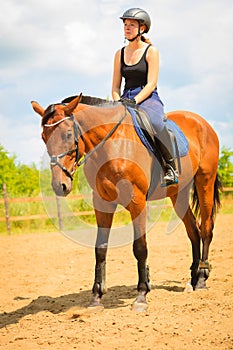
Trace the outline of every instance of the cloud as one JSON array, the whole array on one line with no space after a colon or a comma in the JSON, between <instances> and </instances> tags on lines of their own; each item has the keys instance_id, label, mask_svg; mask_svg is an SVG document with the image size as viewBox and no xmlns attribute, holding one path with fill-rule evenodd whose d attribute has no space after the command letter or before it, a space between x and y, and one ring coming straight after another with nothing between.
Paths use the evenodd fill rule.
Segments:
<instances>
[{"instance_id":1,"label":"cloud","mask_svg":"<svg viewBox=\"0 0 233 350\"><path fill-rule=\"evenodd\" d=\"M210 125L214 128L218 136L220 144L220 148L225 147L233 149L232 142L233 129L232 120L232 116L231 114L231 118L226 118L226 121L224 122L218 121L220 122L213 120L209 120Z\"/></svg>"},{"instance_id":2,"label":"cloud","mask_svg":"<svg viewBox=\"0 0 233 350\"><path fill-rule=\"evenodd\" d=\"M2 78L6 80L24 76L28 71L38 70L36 71L47 70L48 74L52 71L59 71L64 70L76 73L99 75L104 71L108 71L112 68L113 54L117 47L117 36L121 40L122 34L119 30L119 24L116 20L117 25L113 26L113 16L117 16L119 12L119 6L112 2L102 1L99 4L93 0L81 1L42 1L38 2L24 1L18 2L14 0L10 3L4 4L1 10L0 20L1 40L0 48L3 53L1 57L1 65L0 70ZM6 19L6 13L13 13L8 23Z\"/></svg>"}]
</instances>

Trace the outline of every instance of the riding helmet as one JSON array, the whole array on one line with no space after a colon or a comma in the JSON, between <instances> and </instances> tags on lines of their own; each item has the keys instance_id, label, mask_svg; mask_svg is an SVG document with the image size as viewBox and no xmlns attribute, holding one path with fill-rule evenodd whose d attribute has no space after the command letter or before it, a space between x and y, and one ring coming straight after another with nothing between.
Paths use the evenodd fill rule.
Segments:
<instances>
[{"instance_id":1,"label":"riding helmet","mask_svg":"<svg viewBox=\"0 0 233 350\"><path fill-rule=\"evenodd\" d=\"M120 17L122 20L129 19L134 19L141 23L139 24L144 24L146 27L145 31L143 32L147 33L149 30L151 25L151 21L149 16L147 12L145 10L138 8L131 8L124 12L124 14Z\"/></svg>"}]
</instances>

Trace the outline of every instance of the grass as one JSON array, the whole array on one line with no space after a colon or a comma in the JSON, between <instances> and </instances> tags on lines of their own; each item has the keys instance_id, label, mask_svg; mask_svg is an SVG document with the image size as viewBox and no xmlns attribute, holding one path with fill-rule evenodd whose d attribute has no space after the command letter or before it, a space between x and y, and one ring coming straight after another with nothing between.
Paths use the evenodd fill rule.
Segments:
<instances>
[{"instance_id":1,"label":"grass","mask_svg":"<svg viewBox=\"0 0 233 350\"><path fill-rule=\"evenodd\" d=\"M222 214L233 214L233 194L231 193L229 193L222 196L221 201L221 207L219 211Z\"/></svg>"},{"instance_id":2,"label":"grass","mask_svg":"<svg viewBox=\"0 0 233 350\"><path fill-rule=\"evenodd\" d=\"M39 232L53 232L58 230L58 219L53 217L52 221L49 217L42 219L38 219L11 221L11 234L17 234ZM45 216L48 212L51 216L55 214L57 209L55 200L48 204L42 202L20 203L10 203L9 208L10 216L24 216L41 214ZM173 211L169 199L151 202L150 201L150 206L147 211L148 215L147 219L151 222L160 221L168 221L170 218ZM65 230L77 229L77 227L87 226L89 225L94 226L96 225L95 214L91 215L87 215L80 217L73 215L63 218L63 223ZM82 200L77 203L77 200L69 200L69 202L62 202L62 211L63 213L75 211L89 211L93 210L91 203ZM120 206L114 216L113 225L115 227L123 226L129 224L131 221L130 214ZM222 204L219 213L224 214L232 214L233 202L233 198L232 193L222 195ZM0 223L0 235L7 235L7 230L5 220ZM0 203L0 217L5 217L4 205Z\"/></svg>"}]
</instances>

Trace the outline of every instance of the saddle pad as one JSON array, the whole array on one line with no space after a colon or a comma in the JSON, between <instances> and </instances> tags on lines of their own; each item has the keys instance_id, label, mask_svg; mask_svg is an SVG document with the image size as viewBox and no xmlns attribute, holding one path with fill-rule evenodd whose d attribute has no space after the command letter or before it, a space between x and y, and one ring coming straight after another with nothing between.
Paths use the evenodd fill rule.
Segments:
<instances>
[{"instance_id":1,"label":"saddle pad","mask_svg":"<svg viewBox=\"0 0 233 350\"><path fill-rule=\"evenodd\" d=\"M174 133L176 139L180 157L186 156L189 150L189 145L187 139L180 128L179 127L175 122L169 119L167 119L165 123L166 123L167 128ZM133 122L135 129L135 130L140 139L147 149L151 151L152 152L154 152L154 149L151 143L147 137L148 133L149 132L144 132L144 131L139 124L137 119L135 110L131 107L127 107L132 117ZM174 153L176 158L177 157L176 150L175 146L174 148Z\"/></svg>"}]
</instances>

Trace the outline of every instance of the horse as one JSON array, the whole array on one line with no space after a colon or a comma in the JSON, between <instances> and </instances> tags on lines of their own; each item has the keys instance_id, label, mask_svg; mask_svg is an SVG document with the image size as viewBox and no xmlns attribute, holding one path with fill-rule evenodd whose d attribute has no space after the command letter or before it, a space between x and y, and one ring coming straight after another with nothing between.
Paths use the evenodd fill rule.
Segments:
<instances>
[{"instance_id":1,"label":"horse","mask_svg":"<svg viewBox=\"0 0 233 350\"><path fill-rule=\"evenodd\" d=\"M220 205L221 182L218 175L219 141L215 132L205 119L195 113L181 110L167 113L168 120L172 120L182 130L188 141L189 147L187 155L180 158L181 170L178 184L174 184L166 188L161 187L161 179L158 175L161 171L160 163L155 161L156 157L144 146L135 130L131 115L125 105L111 102L98 105L92 105L82 102L82 95L72 98L70 102L52 104L45 109L35 101L31 102L34 111L42 117L42 139L46 145L49 156L52 175L52 187L57 196L66 196L71 192L73 175L76 169L83 164L86 178L92 189L94 207L97 225L97 235L95 247L95 275L90 304L90 308L104 307L102 301L102 295L107 292L106 283L106 256L114 212L119 204L123 206L129 211L133 227L133 252L137 262L138 274L137 295L132 305L133 310L144 311L148 306L146 297L151 288L147 259L148 251L146 237L146 201L170 197L177 216L183 221L192 247L191 282L192 290L207 289L206 282L209 276L211 267L208 260L209 248L212 238L216 213ZM153 176L157 179L153 191L147 196Z\"/></svg>"}]
</instances>

